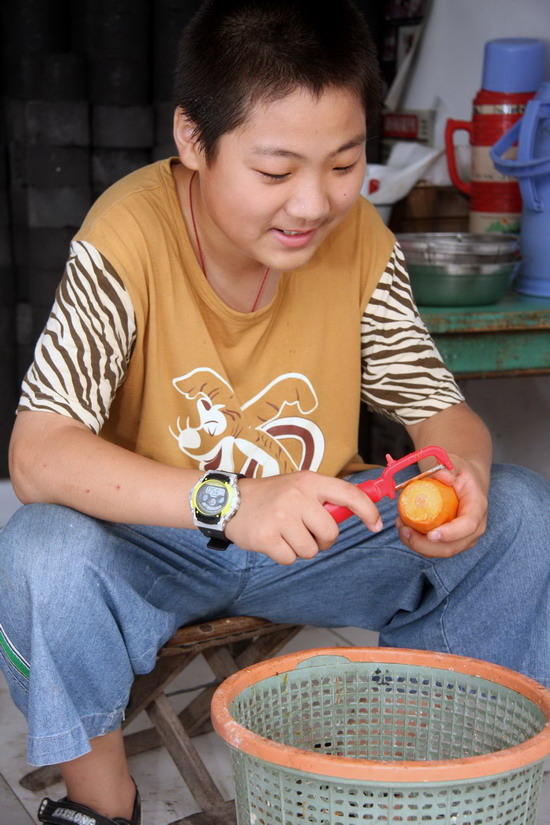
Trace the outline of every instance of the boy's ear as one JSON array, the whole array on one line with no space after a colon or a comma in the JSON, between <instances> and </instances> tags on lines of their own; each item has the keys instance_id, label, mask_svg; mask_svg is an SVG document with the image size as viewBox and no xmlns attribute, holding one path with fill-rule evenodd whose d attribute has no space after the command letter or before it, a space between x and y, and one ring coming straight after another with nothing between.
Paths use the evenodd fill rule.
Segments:
<instances>
[{"instance_id":1,"label":"boy's ear","mask_svg":"<svg viewBox=\"0 0 550 825\"><path fill-rule=\"evenodd\" d=\"M193 170L198 169L199 163L199 156L202 151L195 130L195 125L187 116L181 107L176 107L174 114L174 127L173 131L175 143L178 150L179 157L184 165Z\"/></svg>"}]
</instances>

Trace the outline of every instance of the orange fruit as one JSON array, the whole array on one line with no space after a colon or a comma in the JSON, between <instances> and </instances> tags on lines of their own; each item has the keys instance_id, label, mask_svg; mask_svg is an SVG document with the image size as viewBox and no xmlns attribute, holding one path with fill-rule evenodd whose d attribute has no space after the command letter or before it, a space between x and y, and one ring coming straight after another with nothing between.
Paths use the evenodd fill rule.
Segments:
<instances>
[{"instance_id":1,"label":"orange fruit","mask_svg":"<svg viewBox=\"0 0 550 825\"><path fill-rule=\"evenodd\" d=\"M425 534L440 525L455 518L458 508L458 499L454 488L433 478L426 478L413 481L404 488L400 494L398 502L398 513L403 524Z\"/></svg>"}]
</instances>

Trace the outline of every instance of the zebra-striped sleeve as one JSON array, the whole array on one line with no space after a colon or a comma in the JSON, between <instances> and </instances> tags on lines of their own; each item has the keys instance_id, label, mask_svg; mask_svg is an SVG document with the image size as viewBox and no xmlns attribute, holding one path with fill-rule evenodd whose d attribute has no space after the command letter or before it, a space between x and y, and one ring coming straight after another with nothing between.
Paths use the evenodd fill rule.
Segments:
<instances>
[{"instance_id":1,"label":"zebra-striped sleeve","mask_svg":"<svg viewBox=\"0 0 550 825\"><path fill-rule=\"evenodd\" d=\"M363 314L361 325L362 359L362 398L370 408L406 425L419 422L448 407L464 400L455 380L444 364L416 308L411 291L402 251L397 243L387 266Z\"/></svg>"},{"instance_id":2,"label":"zebra-striped sleeve","mask_svg":"<svg viewBox=\"0 0 550 825\"><path fill-rule=\"evenodd\" d=\"M108 414L113 397L125 377L136 331L134 310L129 296L120 278L106 259L91 244L84 242L73 242L64 275L58 288L55 301L46 325L36 345L33 362L24 379L18 410L49 411L79 420L95 432L99 432Z\"/></svg>"}]
</instances>

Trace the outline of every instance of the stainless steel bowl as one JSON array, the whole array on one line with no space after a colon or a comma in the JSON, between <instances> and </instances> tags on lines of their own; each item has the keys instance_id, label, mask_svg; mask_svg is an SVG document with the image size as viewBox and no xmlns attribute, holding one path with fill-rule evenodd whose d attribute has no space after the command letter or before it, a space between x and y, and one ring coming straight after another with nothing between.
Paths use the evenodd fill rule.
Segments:
<instances>
[{"instance_id":1,"label":"stainless steel bowl","mask_svg":"<svg viewBox=\"0 0 550 825\"><path fill-rule=\"evenodd\" d=\"M518 240L516 236L491 234L485 235L438 233L411 233L397 236L405 255L415 301L421 305L444 306L476 306L497 303L511 285L519 261L518 250Z\"/></svg>"},{"instance_id":2,"label":"stainless steel bowl","mask_svg":"<svg viewBox=\"0 0 550 825\"><path fill-rule=\"evenodd\" d=\"M405 233L397 236L401 247L408 261L417 263L424 262L434 263L438 262L459 263L496 263L506 259L511 260L517 258L519 247L518 237L514 235L501 234L443 233Z\"/></svg>"},{"instance_id":3,"label":"stainless steel bowl","mask_svg":"<svg viewBox=\"0 0 550 825\"><path fill-rule=\"evenodd\" d=\"M511 262L502 264L488 264L478 267L468 265L448 267L443 265L421 264L413 264L408 266L413 295L417 304L432 306L477 306L497 303L510 287L518 262Z\"/></svg>"}]
</instances>

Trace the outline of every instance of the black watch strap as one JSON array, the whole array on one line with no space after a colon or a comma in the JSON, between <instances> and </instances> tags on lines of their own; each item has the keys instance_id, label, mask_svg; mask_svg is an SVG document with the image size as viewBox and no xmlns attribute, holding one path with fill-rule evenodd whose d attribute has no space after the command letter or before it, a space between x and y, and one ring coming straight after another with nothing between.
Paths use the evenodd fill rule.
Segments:
<instances>
[{"instance_id":1,"label":"black watch strap","mask_svg":"<svg viewBox=\"0 0 550 825\"><path fill-rule=\"evenodd\" d=\"M229 539L225 538L221 531L203 527L199 527L200 532L201 532L210 539L207 543L208 549L211 549L223 551L227 549L232 543Z\"/></svg>"},{"instance_id":2,"label":"black watch strap","mask_svg":"<svg viewBox=\"0 0 550 825\"><path fill-rule=\"evenodd\" d=\"M232 542L225 538L217 537L211 537L207 543L207 548L220 551L225 551L230 546Z\"/></svg>"}]
</instances>

